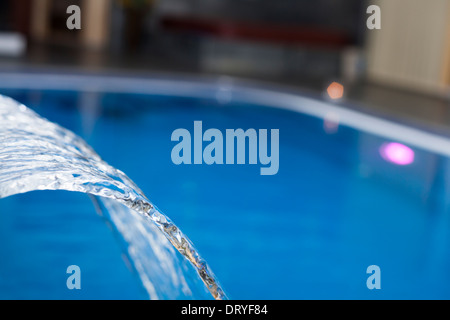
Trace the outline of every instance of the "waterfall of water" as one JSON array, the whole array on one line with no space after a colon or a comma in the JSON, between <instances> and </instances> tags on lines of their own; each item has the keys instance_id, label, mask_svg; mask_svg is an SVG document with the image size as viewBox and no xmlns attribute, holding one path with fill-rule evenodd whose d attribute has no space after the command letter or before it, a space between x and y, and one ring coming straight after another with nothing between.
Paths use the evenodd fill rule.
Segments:
<instances>
[{"instance_id":1,"label":"waterfall of water","mask_svg":"<svg viewBox=\"0 0 450 320\"><path fill-rule=\"evenodd\" d=\"M214 298L221 299L227 298L210 268L200 256L188 238L170 220L153 205L136 185L122 172L108 165L80 138L73 133L41 117L23 105L9 98L0 96L0 198L36 190L62 190L82 192L94 196L99 207L127 243L127 253L151 299L199 296L205 287L199 288L195 287L195 281L184 276L186 266L176 258L176 250L187 259ZM155 278L164 278L169 280L163 281Z\"/></svg>"}]
</instances>

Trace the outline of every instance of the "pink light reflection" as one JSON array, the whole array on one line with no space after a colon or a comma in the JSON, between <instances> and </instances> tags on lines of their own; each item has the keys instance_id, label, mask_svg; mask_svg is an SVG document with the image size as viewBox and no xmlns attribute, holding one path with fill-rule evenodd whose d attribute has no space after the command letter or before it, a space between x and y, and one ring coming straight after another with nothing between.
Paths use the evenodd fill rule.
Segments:
<instances>
[{"instance_id":1,"label":"pink light reflection","mask_svg":"<svg viewBox=\"0 0 450 320\"><path fill-rule=\"evenodd\" d=\"M414 155L415 157L414 151L410 148L404 145L399 143L392 142L390 143L386 143L381 146L379 151L381 156L387 161L399 165L408 165L414 162Z\"/></svg>"}]
</instances>

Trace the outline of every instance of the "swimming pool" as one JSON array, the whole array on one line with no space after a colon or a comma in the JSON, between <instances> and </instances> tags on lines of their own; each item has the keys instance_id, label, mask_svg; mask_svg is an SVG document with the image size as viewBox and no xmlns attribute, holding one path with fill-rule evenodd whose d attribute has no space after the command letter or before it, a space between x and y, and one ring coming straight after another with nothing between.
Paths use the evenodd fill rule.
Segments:
<instances>
[{"instance_id":1,"label":"swimming pool","mask_svg":"<svg viewBox=\"0 0 450 320\"><path fill-rule=\"evenodd\" d=\"M216 82L190 79L98 77L93 76L23 75L0 76L0 93L18 100L49 120L73 131L85 139L105 161L126 173L162 211L166 213L189 237L214 271L231 299L441 299L450 297L450 233L448 179L450 142L445 138L362 114L346 108L296 93L277 92L272 89L235 84L230 78ZM59 191L41 191L0 199L0 255L0 298L127 299L146 298L142 286L127 268L116 240L85 195ZM216 128L222 131L231 128L279 129L279 171L274 175L260 175L260 165L176 165L171 161L172 132L179 128L193 129L194 121L202 121L204 129ZM77 263L83 270L83 290L71 291L66 288L66 266ZM381 271L381 290L369 290L366 285L367 266L378 265ZM403 150L413 153L406 164L396 161ZM396 142L403 149L388 151Z\"/></svg>"}]
</instances>

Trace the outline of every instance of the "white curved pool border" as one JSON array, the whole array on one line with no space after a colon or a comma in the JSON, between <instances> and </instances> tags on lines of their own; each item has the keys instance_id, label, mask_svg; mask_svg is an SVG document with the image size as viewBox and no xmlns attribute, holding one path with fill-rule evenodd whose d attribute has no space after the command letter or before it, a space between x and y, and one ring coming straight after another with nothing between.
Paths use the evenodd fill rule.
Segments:
<instances>
[{"instance_id":1,"label":"white curved pool border","mask_svg":"<svg viewBox=\"0 0 450 320\"><path fill-rule=\"evenodd\" d=\"M397 141L445 156L450 156L450 139L443 136L360 112L330 103L292 93L288 93L270 89L251 86L240 83L234 83L230 78L223 78L224 81L209 81L202 79L145 78L102 75L95 75L24 73L0 73L0 88L13 89L60 90L129 93L166 95L184 97L199 97L208 98L215 97L220 90L227 90L232 93L233 100L251 104L294 111L323 119L332 114L334 118L339 119L339 124L345 125L358 130L391 140Z\"/></svg>"}]
</instances>

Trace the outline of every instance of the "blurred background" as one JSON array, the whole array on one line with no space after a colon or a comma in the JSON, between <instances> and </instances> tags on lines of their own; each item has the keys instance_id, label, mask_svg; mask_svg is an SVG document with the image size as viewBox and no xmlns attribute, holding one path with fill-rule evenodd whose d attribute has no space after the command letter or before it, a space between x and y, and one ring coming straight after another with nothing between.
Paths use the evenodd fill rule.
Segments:
<instances>
[{"instance_id":1,"label":"blurred background","mask_svg":"<svg viewBox=\"0 0 450 320\"><path fill-rule=\"evenodd\" d=\"M431 3L422 0L374 1L350 0L318 0L313 2L306 0L135 0L3 0L0 5L0 69L9 71L26 68L73 68L86 71L115 70L144 73L174 73L210 75L224 75L295 86L322 92L336 79L343 84L345 97L359 102L367 108L388 116L446 127L450 120L448 109L450 74L450 0L436 0ZM81 8L81 30L70 30L66 27L67 7L74 4ZM365 24L370 15L366 11L371 3L381 7L381 29L369 30Z\"/></svg>"}]
</instances>

